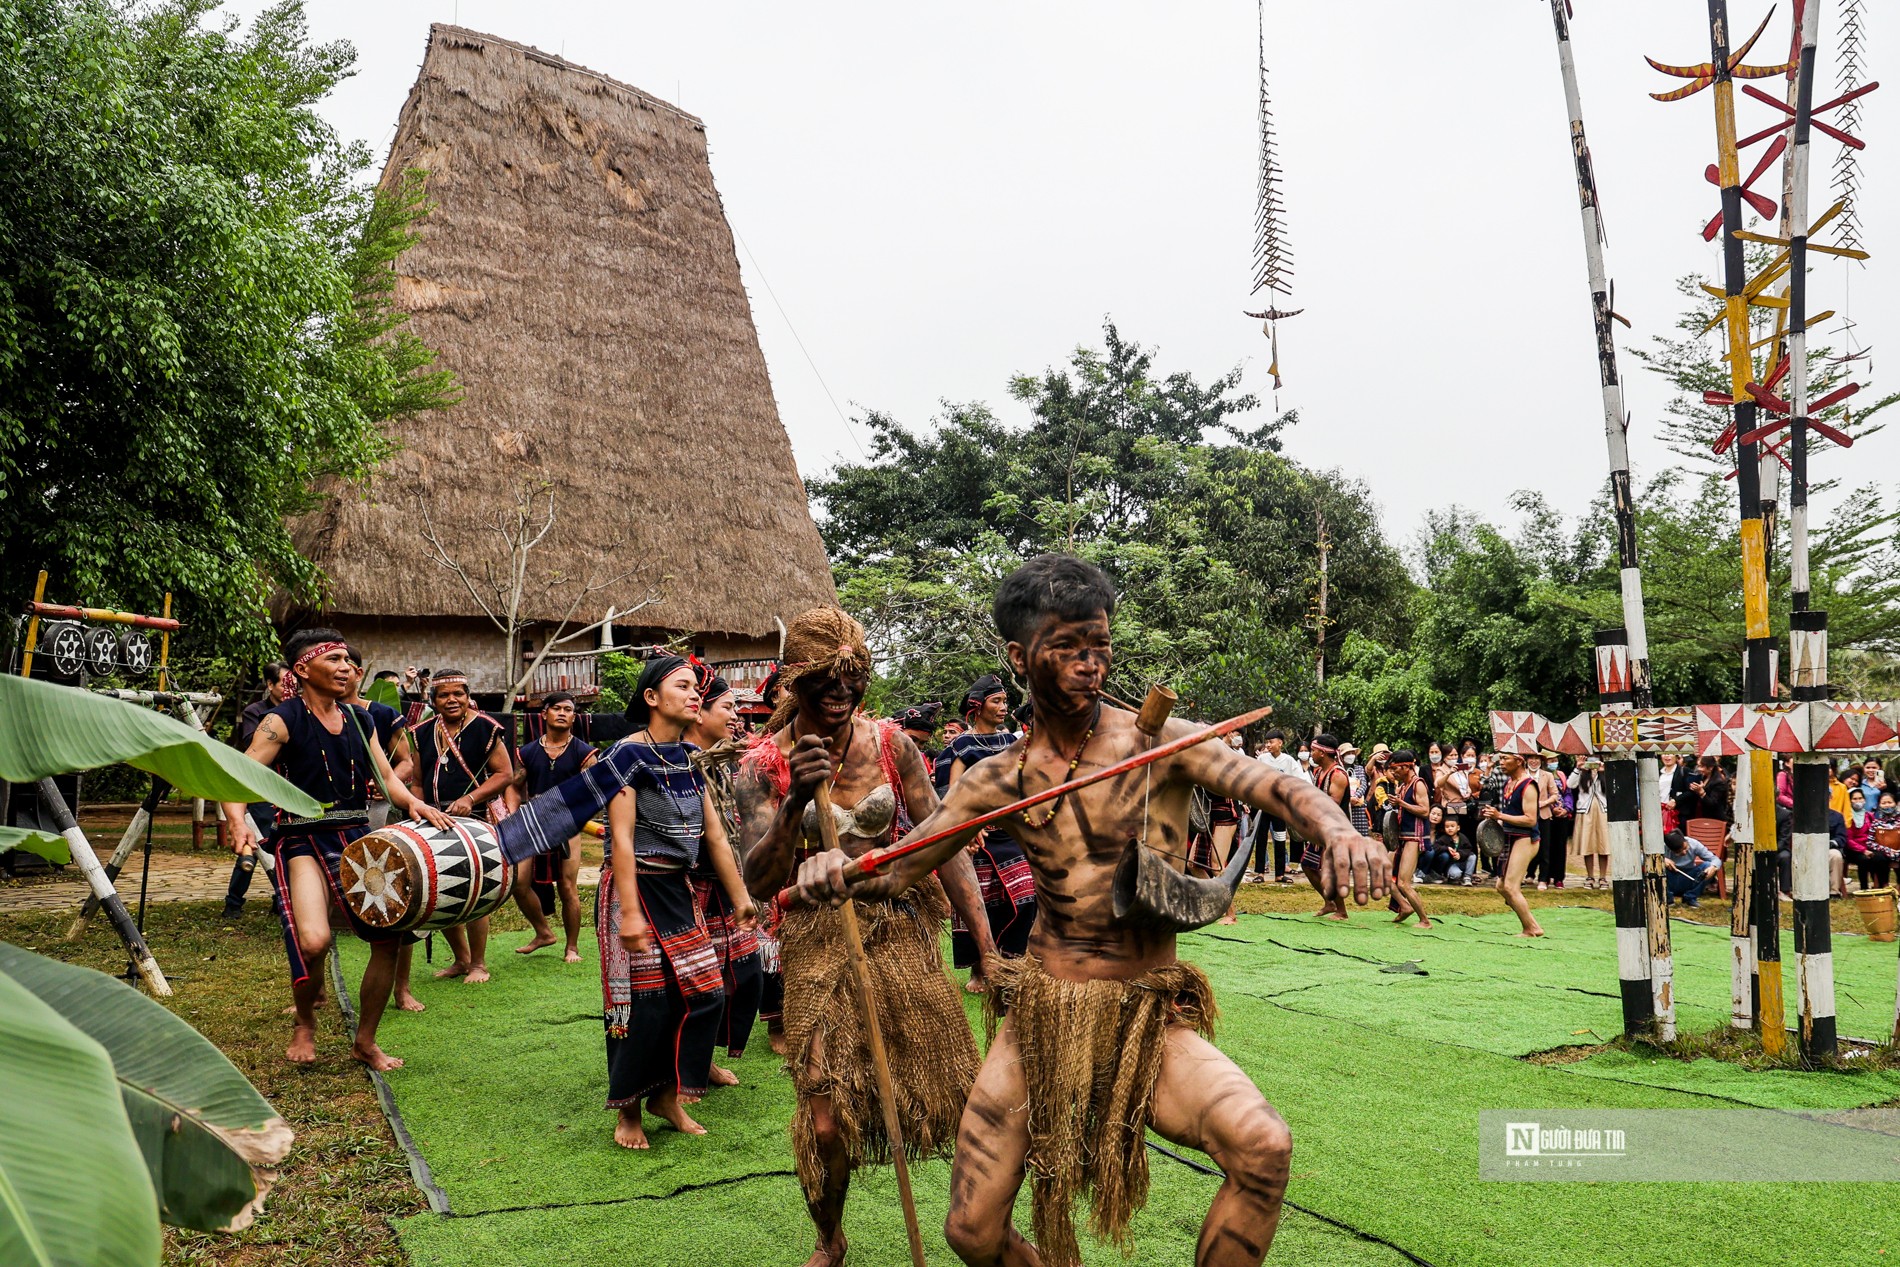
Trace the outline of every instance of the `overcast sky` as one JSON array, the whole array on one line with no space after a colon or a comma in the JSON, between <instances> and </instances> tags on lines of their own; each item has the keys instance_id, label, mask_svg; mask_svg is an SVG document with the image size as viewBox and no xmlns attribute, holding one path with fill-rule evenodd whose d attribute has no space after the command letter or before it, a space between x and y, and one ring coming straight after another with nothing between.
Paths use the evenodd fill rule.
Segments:
<instances>
[{"instance_id":1,"label":"overcast sky","mask_svg":"<svg viewBox=\"0 0 1900 1267\"><path fill-rule=\"evenodd\" d=\"M312 35L356 44L359 72L322 107L338 130L385 155L433 21L451 21L557 53L674 102L703 118L782 415L805 475L859 456L863 438L840 418L873 408L924 425L945 400L986 399L1011 418L1007 377L1060 362L1111 316L1126 335L1159 349L1159 366L1210 377L1241 363L1247 386L1273 404L1266 343L1249 307L1257 141L1255 9L1253 3L981 2L959 5L583 2L579 0L312 0ZM1501 519L1514 489L1536 489L1573 514L1601 488L1606 466L1581 239L1552 25L1543 0L1305 4L1267 0L1267 52L1279 130L1298 319L1281 323L1282 407L1302 410L1285 446L1297 460L1365 479L1383 508L1388 533L1410 539L1426 510L1456 502ZM1680 305L1673 279L1720 263L1697 231L1719 202L1701 170L1714 156L1712 93L1665 105L1646 93L1676 86L1641 61L1698 62L1709 55L1703 0L1577 0L1573 34L1621 312L1634 323L1625 345L1669 331ZM1813 277L1811 310L1842 308L1877 355L1900 324L1889 237L1899 165L1892 88L1865 99L1862 221L1875 259L1863 268L1825 260ZM1625 355L1638 479L1671 460L1654 435L1666 391ZM1856 482L1885 475L1900 452L1900 426L1855 451ZM1825 209L1836 145L1816 135L1813 210ZM1867 28L1871 78L1900 31L1876 12ZM1832 96L1835 4L1823 8L1821 96ZM1785 4L1752 60L1771 62L1787 42ZM1743 134L1771 122L1770 107L1743 99ZM1733 22L1751 30L1767 3L1740 3ZM1815 475L1840 474L1846 457L1830 452ZM1778 197L1779 168L1760 187Z\"/></svg>"}]
</instances>

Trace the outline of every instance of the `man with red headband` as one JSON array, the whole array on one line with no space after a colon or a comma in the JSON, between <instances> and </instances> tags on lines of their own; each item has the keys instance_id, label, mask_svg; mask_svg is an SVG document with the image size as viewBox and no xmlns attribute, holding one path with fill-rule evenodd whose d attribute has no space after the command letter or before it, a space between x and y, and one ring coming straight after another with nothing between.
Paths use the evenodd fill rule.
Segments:
<instances>
[{"instance_id":1,"label":"man with red headband","mask_svg":"<svg viewBox=\"0 0 1900 1267\"><path fill-rule=\"evenodd\" d=\"M358 1023L351 1055L374 1069L385 1072L403 1064L379 1048L375 1035L398 971L400 956L415 935L374 929L357 919L345 898L341 855L346 844L369 831L366 786L373 780L383 785L395 810L447 829L449 817L419 800L393 774L371 717L361 710L343 705L357 675L342 636L331 628L298 631L285 645L297 691L265 715L246 750L249 757L271 767L327 807L321 818L300 820L278 809L268 839L293 985L295 1022L287 1059L304 1065L316 1059L314 1006L321 989L324 958L332 945L331 902L344 911L353 932L372 948L360 990ZM235 852L245 856L260 844L242 803L225 804Z\"/></svg>"}]
</instances>

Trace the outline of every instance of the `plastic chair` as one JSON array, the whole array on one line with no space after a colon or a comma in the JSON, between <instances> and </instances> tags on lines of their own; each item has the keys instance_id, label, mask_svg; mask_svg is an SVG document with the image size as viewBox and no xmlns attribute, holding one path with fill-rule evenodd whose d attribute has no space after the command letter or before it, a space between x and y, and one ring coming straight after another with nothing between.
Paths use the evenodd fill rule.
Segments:
<instances>
[{"instance_id":1,"label":"plastic chair","mask_svg":"<svg viewBox=\"0 0 1900 1267\"><path fill-rule=\"evenodd\" d=\"M1697 841L1718 858L1718 867L1715 877L1715 892L1717 897L1726 899L1729 895L1726 872L1729 825L1724 819L1702 817L1689 819L1684 827L1685 835Z\"/></svg>"}]
</instances>

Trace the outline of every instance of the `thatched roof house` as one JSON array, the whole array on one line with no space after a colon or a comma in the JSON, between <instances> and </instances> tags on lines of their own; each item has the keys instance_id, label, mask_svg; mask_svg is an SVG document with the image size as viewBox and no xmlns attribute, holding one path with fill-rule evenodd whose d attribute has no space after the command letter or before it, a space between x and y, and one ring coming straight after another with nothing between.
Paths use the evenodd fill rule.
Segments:
<instances>
[{"instance_id":1,"label":"thatched roof house","mask_svg":"<svg viewBox=\"0 0 1900 1267\"><path fill-rule=\"evenodd\" d=\"M328 614L382 666L453 663L470 671L479 690L499 690L502 640L455 577L428 559L418 499L446 545L473 572L507 554L487 521L530 478L552 482L558 522L530 564L536 572L603 577L642 560L673 577L623 635L692 632L714 657L774 651L776 620L836 599L829 568L775 402L699 119L633 87L529 47L450 25L433 25L418 78L402 110L383 181L420 169L433 205L417 243L399 259L396 303L465 389L461 404L407 423L396 437L401 447L364 491L347 488L293 527L299 545L330 577ZM622 596L602 595L582 619L594 620ZM559 602L525 615L557 620Z\"/></svg>"}]
</instances>

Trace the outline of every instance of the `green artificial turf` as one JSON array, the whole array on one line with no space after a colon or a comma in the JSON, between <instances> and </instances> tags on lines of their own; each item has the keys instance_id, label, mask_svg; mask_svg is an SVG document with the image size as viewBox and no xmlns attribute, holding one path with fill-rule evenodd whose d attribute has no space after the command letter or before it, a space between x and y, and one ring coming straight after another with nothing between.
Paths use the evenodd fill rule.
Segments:
<instances>
[{"instance_id":1,"label":"green artificial turf","mask_svg":"<svg viewBox=\"0 0 1900 1267\"><path fill-rule=\"evenodd\" d=\"M1261 915L1182 938L1181 953L1210 971L1222 1006L1218 1042L1286 1117L1296 1139L1290 1205L1271 1261L1382 1267L1404 1261L1384 1240L1432 1264L1742 1264L1792 1255L1837 1263L1886 1262L1900 1255L1900 1219L1864 1185L1494 1183L1477 1179L1479 1109L1848 1107L1900 1098L1900 1074L1751 1071L1712 1060L1690 1062L1611 1050L1571 1064L1529 1063L1527 1054L1606 1041L1620 1030L1611 917L1600 909L1546 908L1544 941L1510 938L1511 916L1446 917L1433 932L1416 932L1369 913L1344 924ZM420 981L427 1014L389 1014L383 1045L409 1063L390 1078L409 1128L449 1197L454 1216L417 1215L400 1223L401 1240L417 1267L475 1262L487 1267L578 1261L616 1254L647 1267L802 1261L811 1240L785 1137L793 1097L760 1028L737 1070L743 1085L715 1091L692 1111L711 1133L691 1139L649 1126L653 1150L633 1155L612 1147L604 1094L597 965L509 953L526 934L496 936L490 984ZM1138 1261L1187 1262L1216 1179L1155 1155L1152 1200L1136 1224ZM1727 930L1675 924L1678 1015L1686 1030L1727 1021ZM1835 957L1843 1033L1880 1033L1891 1020L1894 946L1836 936ZM900 1263L906 1255L892 1176L876 1170L855 1180L846 1223L857 1263ZM952 1262L941 1236L948 1167L922 1166L914 1176L931 1262ZM1091 1264L1121 1260L1113 1247L1090 1247ZM350 971L361 969L360 946L349 946Z\"/></svg>"}]
</instances>

